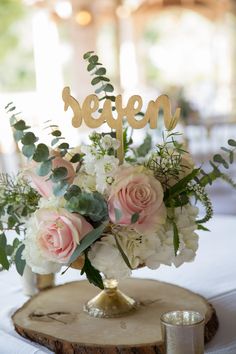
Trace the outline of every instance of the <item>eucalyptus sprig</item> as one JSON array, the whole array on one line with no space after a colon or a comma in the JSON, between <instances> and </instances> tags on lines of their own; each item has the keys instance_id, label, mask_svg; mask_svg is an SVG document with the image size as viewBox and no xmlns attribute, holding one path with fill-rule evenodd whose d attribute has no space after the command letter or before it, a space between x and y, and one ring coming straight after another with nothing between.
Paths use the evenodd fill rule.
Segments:
<instances>
[{"instance_id":1,"label":"eucalyptus sprig","mask_svg":"<svg viewBox=\"0 0 236 354\"><path fill-rule=\"evenodd\" d=\"M93 86L97 86L98 84L98 88L94 90L96 94L102 94L98 101L104 101L102 100L108 99L112 101L113 103L115 100L115 96L110 94L114 92L114 88L106 74L107 71L103 64L99 62L99 58L98 55L94 54L94 51L89 51L83 55L84 60L88 61L87 69L93 78L92 77L91 84ZM115 110L115 107L112 107L113 110Z\"/></svg>"},{"instance_id":2,"label":"eucalyptus sprig","mask_svg":"<svg viewBox=\"0 0 236 354\"><path fill-rule=\"evenodd\" d=\"M53 150L55 145L59 143L64 138L58 126L56 125L50 125L46 128L51 128L50 134L52 135L51 148L52 146L51 152L46 144L39 142L39 138L31 131L29 131L30 128L23 119L18 119L17 114L15 113L16 107L10 102L5 108L8 114L11 114L10 119L10 123L14 131L14 137L17 143L21 141L23 155L29 160L33 160L37 165L36 173L42 177L46 176L54 183L53 191L55 196L60 196L64 194L68 187L67 178L68 172L66 167L52 168L52 161L56 156L57 152L63 158L67 153L71 155L70 162L73 163L79 163L82 159L83 155L78 153L72 154L70 152L71 148L67 142L62 142L55 147L56 151Z\"/></svg>"},{"instance_id":3,"label":"eucalyptus sprig","mask_svg":"<svg viewBox=\"0 0 236 354\"><path fill-rule=\"evenodd\" d=\"M197 182L203 187L207 186L208 184L211 185L213 181L214 181L219 178L231 185L232 187L236 189L236 185L234 181L224 172L222 172L222 168L227 169L229 169L229 166L234 163L234 159L236 150L236 140L232 139L228 139L228 147L221 147L221 150L224 151L224 155L223 155L219 153L214 155L212 160L214 161L210 160L210 164L212 168L212 170L210 173L206 173L202 168L201 171L201 175L198 179Z\"/></svg>"}]
</instances>

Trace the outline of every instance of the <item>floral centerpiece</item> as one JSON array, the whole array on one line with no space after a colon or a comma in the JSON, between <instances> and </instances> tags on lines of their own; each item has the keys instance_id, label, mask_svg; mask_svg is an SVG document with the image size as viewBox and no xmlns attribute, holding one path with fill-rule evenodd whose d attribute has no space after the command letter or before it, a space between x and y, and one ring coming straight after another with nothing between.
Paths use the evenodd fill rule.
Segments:
<instances>
[{"instance_id":1,"label":"floral centerpiece","mask_svg":"<svg viewBox=\"0 0 236 354\"><path fill-rule=\"evenodd\" d=\"M18 118L15 108L11 102L6 108L10 115L10 119L16 141L21 143L22 154L29 160L16 177L2 174L0 180L0 263L4 269L8 269L11 263L15 263L19 273L23 274L25 263L36 273L46 274L60 271L63 266L80 268L90 282L102 289L104 285L101 273L109 280L120 279L130 276L132 270L144 266L155 270L162 264L177 267L184 263L193 261L198 247L198 237L197 230L207 230L204 224L213 216L212 205L205 188L217 178L221 178L235 187L234 182L221 170L233 163L236 141L231 138L228 142L228 148L223 148L224 154L216 154L210 162L212 169L207 173L200 167L196 167L189 153L180 142L180 135L173 130L177 123L177 119L172 119L163 134L162 141L153 143L149 134L139 146L134 146L128 125L124 128L122 140L116 138L114 131L107 133L94 132L89 136L90 144L72 148L64 139L59 127L47 121L46 126L52 138L50 147L40 141L23 119ZM92 85L101 85L95 92L102 95L99 101L106 99L113 103L117 100L112 94L114 89L106 75L106 69L99 63L98 58L92 51L83 56L88 62L88 70L93 74ZM12 244L8 244L6 230L14 230L18 234ZM198 217L197 200L205 206L206 214L202 219ZM121 142L124 153L123 161L119 160L117 155Z\"/></svg>"}]
</instances>

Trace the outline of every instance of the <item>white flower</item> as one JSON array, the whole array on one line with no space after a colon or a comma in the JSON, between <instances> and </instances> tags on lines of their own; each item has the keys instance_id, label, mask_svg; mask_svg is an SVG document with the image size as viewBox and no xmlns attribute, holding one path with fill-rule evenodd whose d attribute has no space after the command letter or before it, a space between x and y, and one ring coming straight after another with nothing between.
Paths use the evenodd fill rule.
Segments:
<instances>
[{"instance_id":1,"label":"white flower","mask_svg":"<svg viewBox=\"0 0 236 354\"><path fill-rule=\"evenodd\" d=\"M75 179L73 183L74 184L78 186L85 191L89 193L90 192L95 192L96 190L96 177L88 174L84 172L80 172L78 176Z\"/></svg>"},{"instance_id":2,"label":"white flower","mask_svg":"<svg viewBox=\"0 0 236 354\"><path fill-rule=\"evenodd\" d=\"M112 231L113 235L111 234L105 236L99 241L94 244L91 248L89 255L90 260L93 266L105 274L106 277L120 279L129 275L130 271L123 259L117 247L114 236L115 234L120 245L127 257L133 270L139 266L145 265L152 269L156 269L162 264L170 266L173 264L177 267L185 262L189 262L193 260L198 246L198 235L194 232L197 228L196 219L199 209L189 204L175 209L175 219L179 233L180 245L177 256L174 255L173 236L173 225L168 221L156 232L145 235L140 234L130 227L115 226ZM170 216L172 212L169 208L168 212Z\"/></svg>"},{"instance_id":3,"label":"white flower","mask_svg":"<svg viewBox=\"0 0 236 354\"><path fill-rule=\"evenodd\" d=\"M115 173L117 169L119 164L119 160L113 156L107 155L105 155L99 159L96 163L95 167L96 181L96 187L98 192L102 193L106 192L113 180L112 178Z\"/></svg>"},{"instance_id":4,"label":"white flower","mask_svg":"<svg viewBox=\"0 0 236 354\"><path fill-rule=\"evenodd\" d=\"M66 202L64 198L62 197L57 197L53 195L54 196L52 196L48 198L43 198L45 197L40 198L38 205L39 208L62 208L64 207Z\"/></svg>"},{"instance_id":5,"label":"white flower","mask_svg":"<svg viewBox=\"0 0 236 354\"><path fill-rule=\"evenodd\" d=\"M91 249L88 254L88 256L93 266L104 274L106 278L122 279L131 276L131 271L126 264L123 259L118 249L113 235L108 235L101 238L101 240L92 245Z\"/></svg>"},{"instance_id":6,"label":"white flower","mask_svg":"<svg viewBox=\"0 0 236 354\"><path fill-rule=\"evenodd\" d=\"M109 135L106 135L101 138L101 146L106 150L110 150L108 149L113 148L115 150L119 149L120 143L117 139L113 138Z\"/></svg>"}]
</instances>

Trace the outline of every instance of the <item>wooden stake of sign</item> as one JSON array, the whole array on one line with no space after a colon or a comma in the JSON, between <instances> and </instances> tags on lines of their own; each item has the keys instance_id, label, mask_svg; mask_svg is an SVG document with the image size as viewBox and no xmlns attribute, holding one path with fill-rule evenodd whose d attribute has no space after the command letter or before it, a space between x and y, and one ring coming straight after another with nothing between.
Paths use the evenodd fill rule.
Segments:
<instances>
[{"instance_id":1,"label":"wooden stake of sign","mask_svg":"<svg viewBox=\"0 0 236 354\"><path fill-rule=\"evenodd\" d=\"M123 106L123 102L121 94L115 97L116 118L114 117L112 109L112 101L106 98L103 105L102 112L99 117L96 118L91 115L99 110L99 99L96 95L92 94L86 97L82 105L71 95L69 87L65 87L62 92L62 98L64 102L64 110L67 111L69 107L73 110L72 125L76 128L80 127L83 121L90 128L97 128L106 122L110 127L116 131L116 137L120 142L120 146L117 153L120 163L122 163L124 158L123 135L123 119L126 117L128 124L135 129L140 129L145 127L149 123L151 129L156 129L159 110L162 108L164 116L164 123L167 130L171 130L175 128L180 116L180 108L177 108L173 116L171 114L171 106L170 101L167 95L161 95L154 101L152 100L148 103L147 110L142 119L137 119L138 112L141 112L143 104L142 98L138 95L134 95L130 97L126 106Z\"/></svg>"}]
</instances>

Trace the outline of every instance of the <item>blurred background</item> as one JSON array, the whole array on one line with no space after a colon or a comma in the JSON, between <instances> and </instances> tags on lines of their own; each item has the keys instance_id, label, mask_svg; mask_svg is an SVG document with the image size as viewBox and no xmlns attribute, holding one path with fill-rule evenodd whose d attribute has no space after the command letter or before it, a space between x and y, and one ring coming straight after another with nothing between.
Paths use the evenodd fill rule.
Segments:
<instances>
[{"instance_id":1,"label":"blurred background","mask_svg":"<svg viewBox=\"0 0 236 354\"><path fill-rule=\"evenodd\" d=\"M20 163L12 136L12 132L4 112L4 106L12 100L26 121L34 127L39 136L45 120L51 119L62 128L64 133L73 144L79 144L86 136L86 131L71 128L71 114L64 114L61 93L63 86L70 86L75 97L81 100L94 91L90 84L91 78L86 69L86 62L81 58L86 51L93 50L98 53L100 60L108 69L108 75L116 88L116 94L121 93L127 97L133 94L141 95L145 103L161 94L169 94L173 108L180 106L182 110L180 129L185 132L189 148L197 164L201 163L225 146L229 138L236 138L236 0L230 0L21 0L0 0L0 171L16 171ZM226 184L219 182L211 189L215 212L221 214L236 214L236 198ZM236 177L236 162L230 176Z\"/></svg>"}]
</instances>

